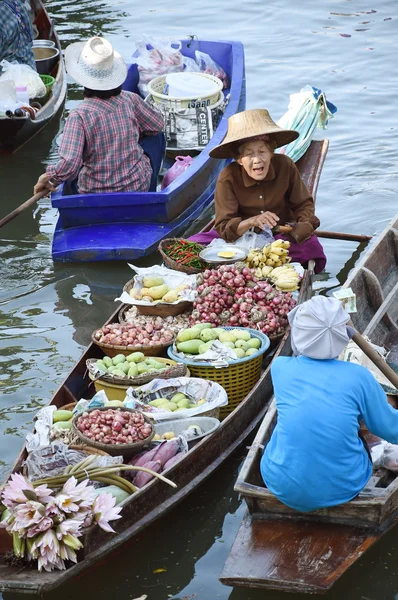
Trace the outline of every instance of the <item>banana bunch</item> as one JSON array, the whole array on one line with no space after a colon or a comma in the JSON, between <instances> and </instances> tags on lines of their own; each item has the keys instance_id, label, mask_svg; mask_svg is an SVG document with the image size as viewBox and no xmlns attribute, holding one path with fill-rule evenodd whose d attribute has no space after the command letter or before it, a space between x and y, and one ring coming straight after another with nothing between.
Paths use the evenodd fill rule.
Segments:
<instances>
[{"instance_id":1,"label":"banana bunch","mask_svg":"<svg viewBox=\"0 0 398 600\"><path fill-rule=\"evenodd\" d=\"M300 278L294 267L288 264L273 269L269 276L276 288L277 289L284 292L291 292L296 291L299 287Z\"/></svg>"},{"instance_id":2,"label":"banana bunch","mask_svg":"<svg viewBox=\"0 0 398 600\"><path fill-rule=\"evenodd\" d=\"M288 250L291 242L279 239L261 249L252 249L249 253L246 259L246 262L250 268L256 269L255 275L259 278L263 279L269 276L271 270L275 267L279 267L291 261L290 260Z\"/></svg>"}]
</instances>

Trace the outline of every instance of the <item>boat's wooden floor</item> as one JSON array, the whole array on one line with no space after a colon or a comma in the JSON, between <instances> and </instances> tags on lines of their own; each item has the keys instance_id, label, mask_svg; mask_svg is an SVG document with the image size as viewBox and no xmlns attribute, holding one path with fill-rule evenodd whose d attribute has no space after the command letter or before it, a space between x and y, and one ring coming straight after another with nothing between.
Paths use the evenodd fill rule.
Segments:
<instances>
[{"instance_id":1,"label":"boat's wooden floor","mask_svg":"<svg viewBox=\"0 0 398 600\"><path fill-rule=\"evenodd\" d=\"M345 571L388 530L378 534L365 529L345 525L287 520L253 520L247 510L220 577L221 583L231 586L239 586L265 589L269 588L293 592L300 592L321 594L326 592Z\"/></svg>"}]
</instances>

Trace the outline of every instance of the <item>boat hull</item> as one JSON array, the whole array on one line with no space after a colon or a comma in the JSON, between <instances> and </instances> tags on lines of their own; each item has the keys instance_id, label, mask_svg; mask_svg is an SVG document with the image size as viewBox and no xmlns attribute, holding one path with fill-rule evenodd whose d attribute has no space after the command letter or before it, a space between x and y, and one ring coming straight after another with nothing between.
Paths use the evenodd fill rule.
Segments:
<instances>
[{"instance_id":1,"label":"boat hull","mask_svg":"<svg viewBox=\"0 0 398 600\"><path fill-rule=\"evenodd\" d=\"M193 48L192 41L186 40L182 42L182 54L193 57L195 48L208 53L226 70L231 82L229 102L213 136L209 143L195 159L188 169L162 191L103 194L86 194L64 195L63 188L52 195L52 204L60 212L54 235L52 250L54 260L66 262L116 260L130 260L152 253L163 238L178 235L192 223L213 201L215 185L219 173L230 161L213 159L209 156L210 150L221 142L227 130L227 123L229 116L245 109L246 99L244 52L242 44L237 42L220 42L198 41ZM136 67L132 65L124 87L133 92L137 81L134 74Z\"/></svg>"},{"instance_id":2,"label":"boat hull","mask_svg":"<svg viewBox=\"0 0 398 600\"><path fill-rule=\"evenodd\" d=\"M52 88L52 94L49 100L36 115L34 121L28 116L17 118L0 119L0 153L11 153L15 152L28 142L55 118L60 118L66 97L67 89L66 73L62 56L62 51L59 39L55 31L52 33L52 38L60 52L60 60L54 74L55 82ZM48 39L51 29L51 24L50 19L45 9L40 0L31 0L31 4L36 16L36 23L39 33L41 39Z\"/></svg>"}]
</instances>

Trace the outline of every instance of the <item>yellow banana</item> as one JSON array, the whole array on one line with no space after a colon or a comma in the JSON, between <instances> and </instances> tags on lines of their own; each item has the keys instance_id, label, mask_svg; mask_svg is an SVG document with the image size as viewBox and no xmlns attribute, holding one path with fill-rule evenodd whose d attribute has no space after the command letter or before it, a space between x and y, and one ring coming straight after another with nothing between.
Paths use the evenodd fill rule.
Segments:
<instances>
[{"instance_id":1,"label":"yellow banana","mask_svg":"<svg viewBox=\"0 0 398 600\"><path fill-rule=\"evenodd\" d=\"M284 248L280 247L276 247L275 249L274 246L271 250L272 253L280 256L284 256L288 254L288 250Z\"/></svg>"},{"instance_id":2,"label":"yellow banana","mask_svg":"<svg viewBox=\"0 0 398 600\"><path fill-rule=\"evenodd\" d=\"M262 252L264 257L268 256L269 252L270 252L271 246L269 245L267 245L263 247Z\"/></svg>"},{"instance_id":3,"label":"yellow banana","mask_svg":"<svg viewBox=\"0 0 398 600\"><path fill-rule=\"evenodd\" d=\"M271 243L271 246L272 248L283 247L283 240L281 239L277 239Z\"/></svg>"},{"instance_id":4,"label":"yellow banana","mask_svg":"<svg viewBox=\"0 0 398 600\"><path fill-rule=\"evenodd\" d=\"M261 279L263 276L262 269L260 267L255 270L255 277L258 277L256 278Z\"/></svg>"},{"instance_id":5,"label":"yellow banana","mask_svg":"<svg viewBox=\"0 0 398 600\"><path fill-rule=\"evenodd\" d=\"M263 277L266 277L272 274L273 268L270 266L266 266L266 265L262 267L262 273Z\"/></svg>"}]
</instances>

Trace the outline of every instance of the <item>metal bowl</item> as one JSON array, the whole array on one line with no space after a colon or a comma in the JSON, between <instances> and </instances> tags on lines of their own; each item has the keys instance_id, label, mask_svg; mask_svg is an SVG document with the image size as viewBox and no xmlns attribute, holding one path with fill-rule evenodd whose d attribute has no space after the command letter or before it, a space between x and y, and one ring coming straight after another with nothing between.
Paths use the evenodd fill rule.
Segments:
<instances>
[{"instance_id":1,"label":"metal bowl","mask_svg":"<svg viewBox=\"0 0 398 600\"><path fill-rule=\"evenodd\" d=\"M60 53L58 49L54 47L33 47L33 50L37 71L40 74L51 74L51 72L59 60L59 55Z\"/></svg>"},{"instance_id":2,"label":"metal bowl","mask_svg":"<svg viewBox=\"0 0 398 600\"><path fill-rule=\"evenodd\" d=\"M41 39L37 39L39 40L34 40L32 44L33 48L37 47L46 48L51 48L55 47L55 42L51 40Z\"/></svg>"}]
</instances>

